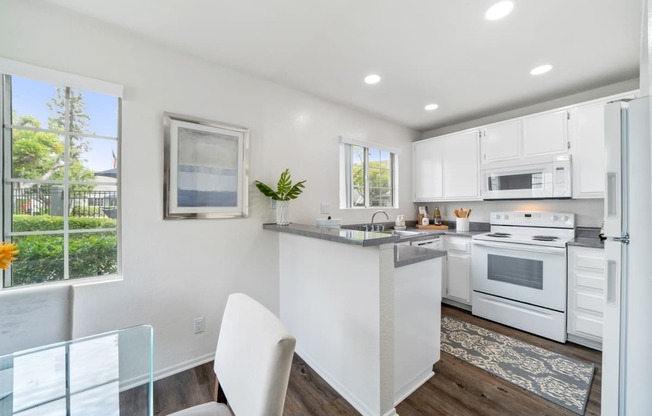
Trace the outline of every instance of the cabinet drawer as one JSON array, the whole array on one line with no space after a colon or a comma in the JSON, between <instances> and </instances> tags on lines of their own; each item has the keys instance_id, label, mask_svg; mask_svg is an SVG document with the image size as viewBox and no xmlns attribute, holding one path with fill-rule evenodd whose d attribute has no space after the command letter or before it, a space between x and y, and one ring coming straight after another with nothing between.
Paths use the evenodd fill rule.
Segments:
<instances>
[{"instance_id":1,"label":"cabinet drawer","mask_svg":"<svg viewBox=\"0 0 652 416\"><path fill-rule=\"evenodd\" d=\"M573 259L574 267L578 269L586 269L600 271L604 272L604 266L605 259L603 253L600 252L600 255L593 255L592 253L582 252L573 251Z\"/></svg>"},{"instance_id":2,"label":"cabinet drawer","mask_svg":"<svg viewBox=\"0 0 652 416\"><path fill-rule=\"evenodd\" d=\"M594 272L580 271L575 271L575 280L576 286L589 288L601 291L604 292L605 278L604 274Z\"/></svg>"},{"instance_id":3,"label":"cabinet drawer","mask_svg":"<svg viewBox=\"0 0 652 416\"><path fill-rule=\"evenodd\" d=\"M603 323L600 319L595 317L578 314L574 318L574 322L575 332L579 335L587 335L601 339L602 339L603 327Z\"/></svg>"},{"instance_id":4,"label":"cabinet drawer","mask_svg":"<svg viewBox=\"0 0 652 416\"><path fill-rule=\"evenodd\" d=\"M471 242L469 241L451 240L449 239L446 244L447 250L455 251L459 252L470 253L471 251Z\"/></svg>"},{"instance_id":5,"label":"cabinet drawer","mask_svg":"<svg viewBox=\"0 0 652 416\"><path fill-rule=\"evenodd\" d=\"M599 294L583 292L584 291L575 291L575 304L577 308L601 314L603 313L603 297Z\"/></svg>"}]
</instances>

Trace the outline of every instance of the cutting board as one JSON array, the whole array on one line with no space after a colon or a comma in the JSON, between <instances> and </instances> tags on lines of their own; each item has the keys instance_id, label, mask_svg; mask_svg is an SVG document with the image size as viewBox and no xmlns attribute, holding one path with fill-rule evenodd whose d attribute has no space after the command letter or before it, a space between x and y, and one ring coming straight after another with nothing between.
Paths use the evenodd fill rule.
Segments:
<instances>
[{"instance_id":1,"label":"cutting board","mask_svg":"<svg viewBox=\"0 0 652 416\"><path fill-rule=\"evenodd\" d=\"M434 230L447 230L450 228L446 225L436 225L432 224L434 225L417 225L418 230L419 229Z\"/></svg>"}]
</instances>

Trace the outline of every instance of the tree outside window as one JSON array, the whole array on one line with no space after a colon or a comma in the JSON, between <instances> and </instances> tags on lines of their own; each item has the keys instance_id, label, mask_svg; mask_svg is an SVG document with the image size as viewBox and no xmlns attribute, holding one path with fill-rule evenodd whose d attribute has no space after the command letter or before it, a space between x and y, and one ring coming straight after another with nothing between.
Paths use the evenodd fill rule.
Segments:
<instances>
[{"instance_id":1,"label":"tree outside window","mask_svg":"<svg viewBox=\"0 0 652 416\"><path fill-rule=\"evenodd\" d=\"M395 162L395 155L388 151L351 144L345 144L348 162L346 168L349 176L346 207L393 207L395 188L394 184Z\"/></svg>"},{"instance_id":2,"label":"tree outside window","mask_svg":"<svg viewBox=\"0 0 652 416\"><path fill-rule=\"evenodd\" d=\"M118 273L117 208L117 171L119 99L110 96L3 74L2 86L5 99L2 134L4 205L3 227L4 241L10 240L16 243L20 252L9 271L5 272L4 287L112 274Z\"/></svg>"}]
</instances>

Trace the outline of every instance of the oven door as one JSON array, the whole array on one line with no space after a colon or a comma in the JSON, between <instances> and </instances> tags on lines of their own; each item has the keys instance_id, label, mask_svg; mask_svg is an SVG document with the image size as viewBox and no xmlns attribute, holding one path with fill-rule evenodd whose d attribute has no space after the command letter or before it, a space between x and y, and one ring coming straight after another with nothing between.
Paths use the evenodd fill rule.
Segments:
<instances>
[{"instance_id":1,"label":"oven door","mask_svg":"<svg viewBox=\"0 0 652 416\"><path fill-rule=\"evenodd\" d=\"M514 243L505 243L474 240L472 263L473 281L473 290L479 292L530 304L562 312L566 310L567 275L566 270L566 248L537 246Z\"/></svg>"}]
</instances>

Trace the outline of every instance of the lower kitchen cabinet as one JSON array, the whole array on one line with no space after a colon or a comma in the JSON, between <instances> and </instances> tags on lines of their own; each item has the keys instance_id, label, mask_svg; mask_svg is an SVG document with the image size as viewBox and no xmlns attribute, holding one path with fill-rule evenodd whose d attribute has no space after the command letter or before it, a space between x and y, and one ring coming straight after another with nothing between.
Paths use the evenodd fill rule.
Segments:
<instances>
[{"instance_id":1,"label":"lower kitchen cabinet","mask_svg":"<svg viewBox=\"0 0 652 416\"><path fill-rule=\"evenodd\" d=\"M472 282L471 267L471 252L472 242L470 238L466 237L447 236L445 238L447 254L447 264L445 270L445 275L446 287L443 295L444 301L450 300L452 304L457 305L461 304L470 307L471 303Z\"/></svg>"},{"instance_id":2,"label":"lower kitchen cabinet","mask_svg":"<svg viewBox=\"0 0 652 416\"><path fill-rule=\"evenodd\" d=\"M572 246L568 246L568 303L567 324L568 340L583 345L600 350L602 350L603 310L605 275L604 263L605 263L604 249Z\"/></svg>"}]
</instances>

